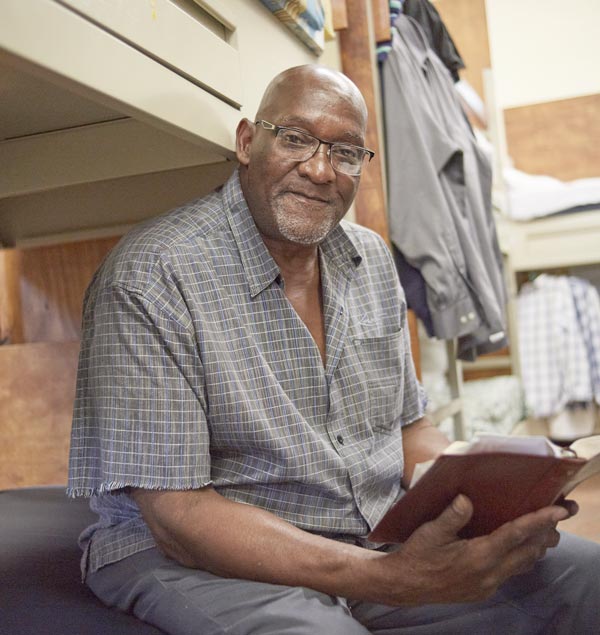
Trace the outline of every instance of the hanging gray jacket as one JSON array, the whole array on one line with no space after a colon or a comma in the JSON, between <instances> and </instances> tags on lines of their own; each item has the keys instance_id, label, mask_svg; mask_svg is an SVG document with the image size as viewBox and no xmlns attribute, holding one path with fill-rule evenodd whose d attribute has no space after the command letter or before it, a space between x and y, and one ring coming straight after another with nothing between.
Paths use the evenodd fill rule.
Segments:
<instances>
[{"instance_id":1,"label":"hanging gray jacket","mask_svg":"<svg viewBox=\"0 0 600 635\"><path fill-rule=\"evenodd\" d=\"M459 338L459 357L472 360L479 354L496 350L506 344L506 295L501 258L491 207L491 168L487 158L478 146L460 105L449 73L432 49L418 24L406 15L398 15L393 32L392 50L383 64L382 78L388 173L390 239L408 263L419 271L425 284L427 304L435 336L444 339Z\"/></svg>"}]
</instances>

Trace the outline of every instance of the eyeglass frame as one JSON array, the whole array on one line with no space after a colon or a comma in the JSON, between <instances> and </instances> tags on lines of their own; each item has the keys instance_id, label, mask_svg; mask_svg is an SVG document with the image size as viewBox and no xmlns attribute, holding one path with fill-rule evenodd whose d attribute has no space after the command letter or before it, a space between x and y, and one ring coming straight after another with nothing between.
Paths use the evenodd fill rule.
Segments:
<instances>
[{"instance_id":1,"label":"eyeglass frame","mask_svg":"<svg viewBox=\"0 0 600 635\"><path fill-rule=\"evenodd\" d=\"M361 175L365 157L368 156L368 164L375 155L375 152L367 148L350 143L335 141L330 141L324 140L316 136L298 128L286 126L280 126L265 120L255 120L254 125L261 125L262 128L268 131L274 132L276 139L280 130L288 130L300 133L316 140L319 142L313 153L301 162L307 161L315 156L322 144L329 146L327 154L330 163L333 169L338 173L348 176L356 177ZM340 171L334 167L331 161L331 150L334 145L345 146L349 146L366 152L360 165L360 171L356 174L349 174Z\"/></svg>"}]
</instances>

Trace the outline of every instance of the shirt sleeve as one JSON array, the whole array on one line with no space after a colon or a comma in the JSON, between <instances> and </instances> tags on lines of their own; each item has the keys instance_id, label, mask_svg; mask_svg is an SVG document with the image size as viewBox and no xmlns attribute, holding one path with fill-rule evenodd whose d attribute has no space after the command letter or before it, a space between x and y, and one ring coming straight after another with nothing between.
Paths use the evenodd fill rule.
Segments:
<instances>
[{"instance_id":1,"label":"shirt sleeve","mask_svg":"<svg viewBox=\"0 0 600 635\"><path fill-rule=\"evenodd\" d=\"M202 363L198 354L190 318L183 300L174 289L156 284L142 291L115 284L90 294L85 307L71 445L69 490L72 495L89 495L111 491L129 486L153 489L188 489L201 487L210 483L209 435L207 427Z\"/></svg>"}]
</instances>

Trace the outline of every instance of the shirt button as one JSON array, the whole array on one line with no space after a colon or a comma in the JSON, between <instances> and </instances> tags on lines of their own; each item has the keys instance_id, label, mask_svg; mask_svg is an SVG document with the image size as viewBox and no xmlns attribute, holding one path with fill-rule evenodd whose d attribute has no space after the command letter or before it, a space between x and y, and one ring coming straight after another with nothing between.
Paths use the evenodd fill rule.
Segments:
<instances>
[{"instance_id":1,"label":"shirt button","mask_svg":"<svg viewBox=\"0 0 600 635\"><path fill-rule=\"evenodd\" d=\"M342 435L337 435L336 440L337 438L337 442L341 445L344 445L344 439Z\"/></svg>"},{"instance_id":2,"label":"shirt button","mask_svg":"<svg viewBox=\"0 0 600 635\"><path fill-rule=\"evenodd\" d=\"M467 316L464 315L460 317L460 322L463 324L465 324L468 320Z\"/></svg>"}]
</instances>

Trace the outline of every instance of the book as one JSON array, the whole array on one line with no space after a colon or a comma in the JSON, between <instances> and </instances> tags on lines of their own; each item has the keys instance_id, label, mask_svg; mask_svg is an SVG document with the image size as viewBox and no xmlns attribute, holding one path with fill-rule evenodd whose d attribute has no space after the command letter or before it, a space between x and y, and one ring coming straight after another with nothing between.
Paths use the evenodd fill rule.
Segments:
<instances>
[{"instance_id":1,"label":"book","mask_svg":"<svg viewBox=\"0 0 600 635\"><path fill-rule=\"evenodd\" d=\"M480 435L471 442L455 442L433 461L417 465L410 486L385 514L368 536L369 540L379 543L402 543L421 525L434 519L461 493L467 496L474 505L473 517L458 535L463 538L471 538L490 533L506 522L551 504L566 496L581 482L600 472L600 435L579 439L567 448L557 446L544 437L524 436Z\"/></svg>"}]
</instances>

